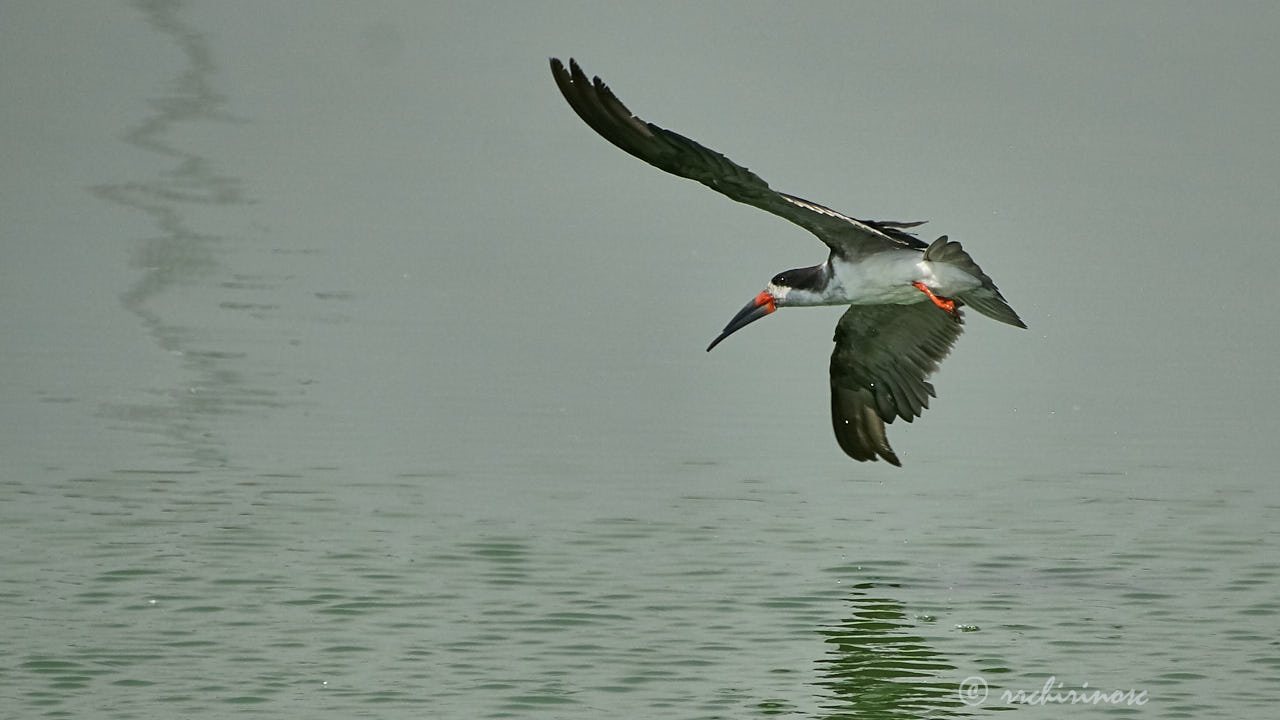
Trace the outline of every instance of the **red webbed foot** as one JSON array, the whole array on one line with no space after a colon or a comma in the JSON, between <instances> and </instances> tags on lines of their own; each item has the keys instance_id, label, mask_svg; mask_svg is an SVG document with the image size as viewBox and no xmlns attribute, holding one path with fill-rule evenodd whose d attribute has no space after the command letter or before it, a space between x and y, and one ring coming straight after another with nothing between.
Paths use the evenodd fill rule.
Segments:
<instances>
[{"instance_id":1,"label":"red webbed foot","mask_svg":"<svg viewBox=\"0 0 1280 720\"><path fill-rule=\"evenodd\" d=\"M950 313L955 314L956 310L956 305L955 301L935 295L930 288L921 282L912 282L913 286L922 292L938 307Z\"/></svg>"}]
</instances>

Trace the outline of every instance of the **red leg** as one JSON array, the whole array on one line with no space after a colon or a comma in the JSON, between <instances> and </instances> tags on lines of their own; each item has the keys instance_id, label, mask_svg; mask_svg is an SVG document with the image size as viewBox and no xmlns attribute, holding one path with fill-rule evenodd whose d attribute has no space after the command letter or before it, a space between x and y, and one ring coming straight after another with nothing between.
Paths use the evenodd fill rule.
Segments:
<instances>
[{"instance_id":1,"label":"red leg","mask_svg":"<svg viewBox=\"0 0 1280 720\"><path fill-rule=\"evenodd\" d=\"M956 306L953 300L942 298L936 295L924 284L920 282L913 282L913 286L922 292L938 307L950 313L954 314Z\"/></svg>"}]
</instances>

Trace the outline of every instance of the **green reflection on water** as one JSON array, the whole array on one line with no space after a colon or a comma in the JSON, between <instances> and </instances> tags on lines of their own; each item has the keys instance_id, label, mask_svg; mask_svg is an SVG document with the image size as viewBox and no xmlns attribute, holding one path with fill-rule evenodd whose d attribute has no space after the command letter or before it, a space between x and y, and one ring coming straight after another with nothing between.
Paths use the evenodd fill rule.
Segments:
<instances>
[{"instance_id":1,"label":"green reflection on water","mask_svg":"<svg viewBox=\"0 0 1280 720\"><path fill-rule=\"evenodd\" d=\"M857 585L849 598L852 614L838 625L820 630L830 645L828 656L817 661L823 677L816 684L827 689L830 697L824 708L831 719L856 718L916 719L927 717L956 717L970 715L969 708L959 701L958 683L945 681L940 678L956 668L928 645L923 638L913 633L916 621L909 619L901 602L872 595L873 584Z\"/></svg>"}]
</instances>

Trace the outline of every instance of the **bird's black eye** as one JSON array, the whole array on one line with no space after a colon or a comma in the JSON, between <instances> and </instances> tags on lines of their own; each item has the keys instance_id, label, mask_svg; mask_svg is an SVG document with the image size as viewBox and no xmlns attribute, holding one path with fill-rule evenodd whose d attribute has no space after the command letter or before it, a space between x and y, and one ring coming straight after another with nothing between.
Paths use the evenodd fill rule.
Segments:
<instances>
[{"instance_id":1,"label":"bird's black eye","mask_svg":"<svg viewBox=\"0 0 1280 720\"><path fill-rule=\"evenodd\" d=\"M785 271L784 273L780 273L774 276L771 282L775 285L781 286L785 286L789 285Z\"/></svg>"}]
</instances>

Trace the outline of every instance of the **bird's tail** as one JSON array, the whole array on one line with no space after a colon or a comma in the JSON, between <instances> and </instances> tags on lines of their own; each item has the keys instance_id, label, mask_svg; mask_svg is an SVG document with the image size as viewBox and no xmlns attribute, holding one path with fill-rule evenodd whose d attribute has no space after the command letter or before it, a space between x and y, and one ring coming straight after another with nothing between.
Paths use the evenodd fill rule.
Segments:
<instances>
[{"instance_id":1,"label":"bird's tail","mask_svg":"<svg viewBox=\"0 0 1280 720\"><path fill-rule=\"evenodd\" d=\"M965 305L995 320L1006 323L1019 328L1027 328L1025 324L1002 296L993 284L990 288L984 287L961 294L957 298Z\"/></svg>"},{"instance_id":2,"label":"bird's tail","mask_svg":"<svg viewBox=\"0 0 1280 720\"><path fill-rule=\"evenodd\" d=\"M1027 327L1001 294L991 279L982 270L958 242L950 242L946 236L941 236L924 251L924 260L944 262L959 268L980 279L981 286L973 290L957 295L955 299L992 319L1022 328Z\"/></svg>"}]
</instances>

